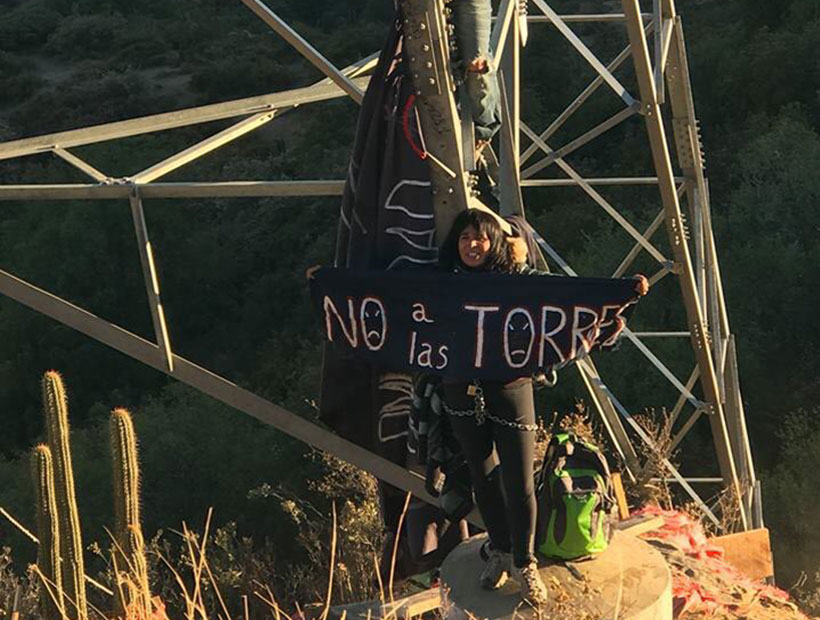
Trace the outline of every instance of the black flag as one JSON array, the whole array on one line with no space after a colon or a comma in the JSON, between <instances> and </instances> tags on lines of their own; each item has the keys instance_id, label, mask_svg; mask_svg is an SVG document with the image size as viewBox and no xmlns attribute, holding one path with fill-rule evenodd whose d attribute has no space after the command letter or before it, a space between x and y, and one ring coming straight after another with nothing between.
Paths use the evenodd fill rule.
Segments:
<instances>
[{"instance_id":1,"label":"black flag","mask_svg":"<svg viewBox=\"0 0 820 620\"><path fill-rule=\"evenodd\" d=\"M395 19L365 95L359 116L354 146L343 196L338 230L335 265L351 269L400 270L436 263L435 228L428 165L421 150L414 92L401 51L401 21ZM407 426L412 386L411 377L404 373L339 356L332 348L326 348L324 355L320 415L322 420L343 436L400 464L405 464Z\"/></svg>"}]
</instances>

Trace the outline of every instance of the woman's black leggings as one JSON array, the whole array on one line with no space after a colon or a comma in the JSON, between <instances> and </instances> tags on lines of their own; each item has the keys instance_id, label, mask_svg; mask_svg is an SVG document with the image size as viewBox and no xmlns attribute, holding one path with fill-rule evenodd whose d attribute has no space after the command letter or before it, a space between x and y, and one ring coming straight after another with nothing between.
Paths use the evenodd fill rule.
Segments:
<instances>
[{"instance_id":1,"label":"woman's black leggings","mask_svg":"<svg viewBox=\"0 0 820 620\"><path fill-rule=\"evenodd\" d=\"M536 519L536 504L533 472L535 432L512 427L487 418L479 425L475 416L462 416L450 414L449 418L453 431L463 450L471 472L475 498L493 547L504 552L512 552L515 565L520 568L534 559L534 534ZM532 383L528 380L520 380L507 385L497 382L481 382L487 413L499 419L530 426L535 424L535 416ZM449 409L459 411L475 410L475 398L467 393L469 384L444 382L444 401Z\"/></svg>"}]
</instances>

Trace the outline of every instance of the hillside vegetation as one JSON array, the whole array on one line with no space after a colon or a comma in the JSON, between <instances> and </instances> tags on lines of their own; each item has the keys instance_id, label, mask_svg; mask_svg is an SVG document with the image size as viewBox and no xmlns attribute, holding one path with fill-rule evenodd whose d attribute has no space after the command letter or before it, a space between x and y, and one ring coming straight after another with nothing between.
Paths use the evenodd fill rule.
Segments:
<instances>
[{"instance_id":1,"label":"hillside vegetation","mask_svg":"<svg viewBox=\"0 0 820 620\"><path fill-rule=\"evenodd\" d=\"M820 348L817 222L820 174L820 0L722 0L678 3L684 20L698 115L702 121L715 228L732 328L737 336L742 386L757 468L764 481L764 517L772 530L780 585L788 588L803 571L811 578L820 568L820 536L813 524L820 509L820 487L812 474L820 468ZM0 299L0 505L29 522L32 502L25 452L43 437L37 378L48 368L62 369L70 386L77 482L86 540L101 540L111 517L107 486L104 428L110 406L132 409L142 448L146 537L183 521L201 523L210 505L232 561L257 552L284 595L311 596L288 591L288 575L306 568L309 542L328 533L326 518L307 534L297 510L305 502L327 516L332 495L351 498L349 516L366 504L367 484L344 484L331 476L336 469L303 446L5 298ZM127 3L98 0L0 0L0 141L307 85L323 77L240 3L221 0L137 0ZM296 412L312 417L318 392L320 336L307 304L303 267L331 261L338 199L148 200L146 210L175 351ZM4 202L0 215L0 267L148 338L152 332L127 201ZM163 179L168 181L344 178L358 109L351 101L341 100L305 107ZM525 192L529 217L582 274L609 275L630 243L580 191ZM390 2L383 0L270 0L269 5L340 67L380 49L390 17ZM529 125L542 129L586 84L594 74L555 33L534 25L524 59L522 105ZM74 149L75 153L109 174L125 177L227 126L215 123ZM569 158L580 173L601 176L651 171L642 124L636 121L611 132ZM675 394L629 350L602 363L602 373L627 404L670 406ZM86 182L78 172L48 155L0 162L1 183ZM635 317L641 327L682 329L684 322L672 280L660 284ZM653 219L659 202L653 189L605 190L640 229ZM617 99L602 91L554 140L560 145L617 110ZM684 443L684 465L710 476L714 471L708 424ZM583 388L569 372L557 389L541 396L543 414L570 410ZM611 25L576 27L603 57L613 57L626 41ZM34 558L35 549L6 523L0 521L0 545L10 545L18 568ZM692 370L685 346L669 342L654 349L683 378ZM560 11L570 13L594 3L567 0ZM630 69L619 74L634 91ZM653 273L645 257L635 267Z\"/></svg>"}]
</instances>

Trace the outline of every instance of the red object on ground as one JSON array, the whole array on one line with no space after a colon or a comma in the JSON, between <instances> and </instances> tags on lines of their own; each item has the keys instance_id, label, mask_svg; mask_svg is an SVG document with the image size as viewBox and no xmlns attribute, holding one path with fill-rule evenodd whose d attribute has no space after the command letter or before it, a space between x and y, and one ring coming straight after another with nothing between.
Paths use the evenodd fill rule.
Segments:
<instances>
[{"instance_id":1,"label":"red object on ground","mask_svg":"<svg viewBox=\"0 0 820 620\"><path fill-rule=\"evenodd\" d=\"M779 615L770 617L806 618L789 599L789 594L778 588L750 579L733 566L724 561L722 549L710 543L700 523L683 513L665 510L657 506L647 506L637 511L634 515L662 516L665 521L665 526L642 535L648 541L657 541L662 544L661 550L667 558L672 574L673 609L676 619L688 614L719 615L741 618L748 617L757 617L753 612L762 608L781 608L788 616ZM663 549L663 544L681 553Z\"/></svg>"}]
</instances>

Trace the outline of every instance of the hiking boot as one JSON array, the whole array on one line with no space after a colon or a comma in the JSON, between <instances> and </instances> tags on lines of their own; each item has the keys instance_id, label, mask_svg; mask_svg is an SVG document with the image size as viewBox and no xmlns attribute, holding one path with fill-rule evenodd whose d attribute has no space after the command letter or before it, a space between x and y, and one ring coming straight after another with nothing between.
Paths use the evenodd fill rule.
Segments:
<instances>
[{"instance_id":1,"label":"hiking boot","mask_svg":"<svg viewBox=\"0 0 820 620\"><path fill-rule=\"evenodd\" d=\"M539 606L546 603L548 599L548 593L545 585L542 580L538 570L537 562L533 560L521 568L515 567L515 578L519 585L522 593L522 598L535 607Z\"/></svg>"},{"instance_id":2,"label":"hiking boot","mask_svg":"<svg viewBox=\"0 0 820 620\"><path fill-rule=\"evenodd\" d=\"M489 548L485 565L480 576L480 582L483 589L488 590L496 590L502 587L508 579L510 574L512 561L511 554L502 552L496 549Z\"/></svg>"}]
</instances>

